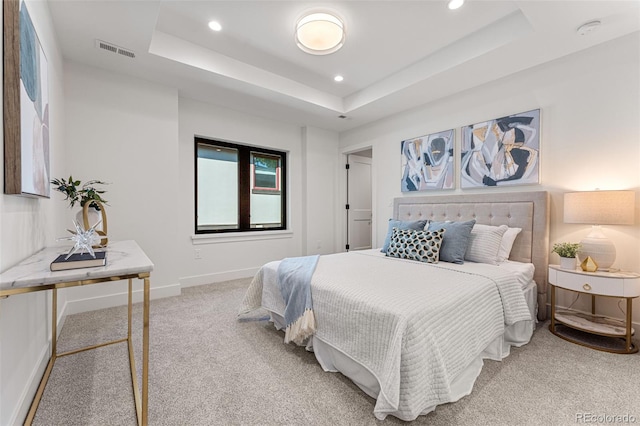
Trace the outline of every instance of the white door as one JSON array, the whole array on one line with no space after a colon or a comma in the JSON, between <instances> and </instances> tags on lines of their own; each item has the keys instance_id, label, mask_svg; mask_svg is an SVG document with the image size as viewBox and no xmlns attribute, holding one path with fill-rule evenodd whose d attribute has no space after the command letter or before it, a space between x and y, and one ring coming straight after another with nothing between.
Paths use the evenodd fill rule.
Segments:
<instances>
[{"instance_id":1,"label":"white door","mask_svg":"<svg viewBox=\"0 0 640 426\"><path fill-rule=\"evenodd\" d=\"M360 250L372 248L372 209L371 158L354 155L348 155L347 184L347 223L348 227L347 231L347 250Z\"/></svg>"}]
</instances>

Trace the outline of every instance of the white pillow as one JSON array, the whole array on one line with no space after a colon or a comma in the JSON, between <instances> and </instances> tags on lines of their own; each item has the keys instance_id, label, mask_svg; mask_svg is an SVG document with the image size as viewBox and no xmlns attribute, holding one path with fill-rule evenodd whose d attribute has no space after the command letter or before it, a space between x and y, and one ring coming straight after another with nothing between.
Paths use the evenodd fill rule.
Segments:
<instances>
[{"instance_id":1,"label":"white pillow","mask_svg":"<svg viewBox=\"0 0 640 426\"><path fill-rule=\"evenodd\" d=\"M497 265L498 263L497 257L504 233L509 229L506 225L494 226L478 224L476 223L471 231L469 242L465 255L465 260L473 262Z\"/></svg>"},{"instance_id":2,"label":"white pillow","mask_svg":"<svg viewBox=\"0 0 640 426\"><path fill-rule=\"evenodd\" d=\"M510 254L515 240L517 236L522 230L521 228L513 228L509 227L504 233L502 238L500 247L497 256L497 262L501 263L509 259Z\"/></svg>"}]
</instances>

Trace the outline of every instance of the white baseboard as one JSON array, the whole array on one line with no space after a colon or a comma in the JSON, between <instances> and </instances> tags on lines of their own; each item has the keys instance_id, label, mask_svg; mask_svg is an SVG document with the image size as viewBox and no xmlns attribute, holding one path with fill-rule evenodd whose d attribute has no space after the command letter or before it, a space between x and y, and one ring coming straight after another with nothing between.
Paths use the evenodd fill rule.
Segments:
<instances>
[{"instance_id":1,"label":"white baseboard","mask_svg":"<svg viewBox=\"0 0 640 426\"><path fill-rule=\"evenodd\" d=\"M159 287L152 287L151 292L151 299L156 299L181 295L181 287L189 287L236 279L247 278L253 277L259 269L259 267L245 269L181 278L180 283ZM126 305L128 298L128 291L103 296L67 301L62 318L74 314L112 307ZM138 303L143 301L143 289L138 289L133 291L133 302Z\"/></svg>"},{"instance_id":2,"label":"white baseboard","mask_svg":"<svg viewBox=\"0 0 640 426\"><path fill-rule=\"evenodd\" d=\"M183 288L202 285L225 281L246 278L252 278L256 274L260 267L255 267L253 268L249 268L237 270L194 276L181 278L180 283Z\"/></svg>"},{"instance_id":3,"label":"white baseboard","mask_svg":"<svg viewBox=\"0 0 640 426\"><path fill-rule=\"evenodd\" d=\"M47 343L42 348L38 359L20 396L19 403L13 413L9 424L14 425L22 424L28 413L32 403L33 397L36 393L50 358L51 348L51 341L49 333L51 330L48 322ZM58 309L57 316L56 333L58 338L65 322L66 316L66 309L67 303L63 307Z\"/></svg>"},{"instance_id":4,"label":"white baseboard","mask_svg":"<svg viewBox=\"0 0 640 426\"><path fill-rule=\"evenodd\" d=\"M65 315L70 315L85 312L117 306L122 306L128 304L128 291L102 296L68 301L65 306L66 310ZM180 284L173 284L168 286L156 287L152 287L150 293L150 299L156 299L181 295ZM142 302L144 297L142 289L137 289L132 292L133 303L138 303Z\"/></svg>"},{"instance_id":5,"label":"white baseboard","mask_svg":"<svg viewBox=\"0 0 640 426\"><path fill-rule=\"evenodd\" d=\"M22 424L26 418L32 403L33 397L36 393L38 387L47 365L49 361L49 355L50 341L49 344L45 345L41 351L38 361L34 367L19 399L20 403L18 404L11 417L9 424L14 425Z\"/></svg>"}]
</instances>

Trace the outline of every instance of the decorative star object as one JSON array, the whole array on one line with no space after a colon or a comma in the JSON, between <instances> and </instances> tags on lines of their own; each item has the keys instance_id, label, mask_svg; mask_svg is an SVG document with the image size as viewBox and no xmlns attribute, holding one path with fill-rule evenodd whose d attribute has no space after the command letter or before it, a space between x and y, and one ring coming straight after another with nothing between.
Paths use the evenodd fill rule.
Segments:
<instances>
[{"instance_id":1,"label":"decorative star object","mask_svg":"<svg viewBox=\"0 0 640 426\"><path fill-rule=\"evenodd\" d=\"M96 232L96 227L101 223L101 219L94 225L86 231L78 223L75 219L73 221L76 231L67 230L73 235L70 237L62 237L57 239L57 241L68 240L74 241L74 245L66 256L65 260L67 260L70 256L79 251L81 254L87 252L94 258L96 257L92 246L100 243L102 237Z\"/></svg>"}]
</instances>

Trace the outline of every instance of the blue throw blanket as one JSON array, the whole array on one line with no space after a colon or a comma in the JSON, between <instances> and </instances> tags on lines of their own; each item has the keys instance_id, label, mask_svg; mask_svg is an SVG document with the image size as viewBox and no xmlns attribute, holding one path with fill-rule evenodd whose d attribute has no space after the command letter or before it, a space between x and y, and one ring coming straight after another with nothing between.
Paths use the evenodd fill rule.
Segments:
<instances>
[{"instance_id":1,"label":"blue throw blanket","mask_svg":"<svg viewBox=\"0 0 640 426\"><path fill-rule=\"evenodd\" d=\"M313 312L311 292L311 279L316 267L319 257L318 255L282 259L278 268L278 284L285 303L285 320L286 324L285 337L285 343L292 341L301 345L304 340L315 332L315 318Z\"/></svg>"}]
</instances>

